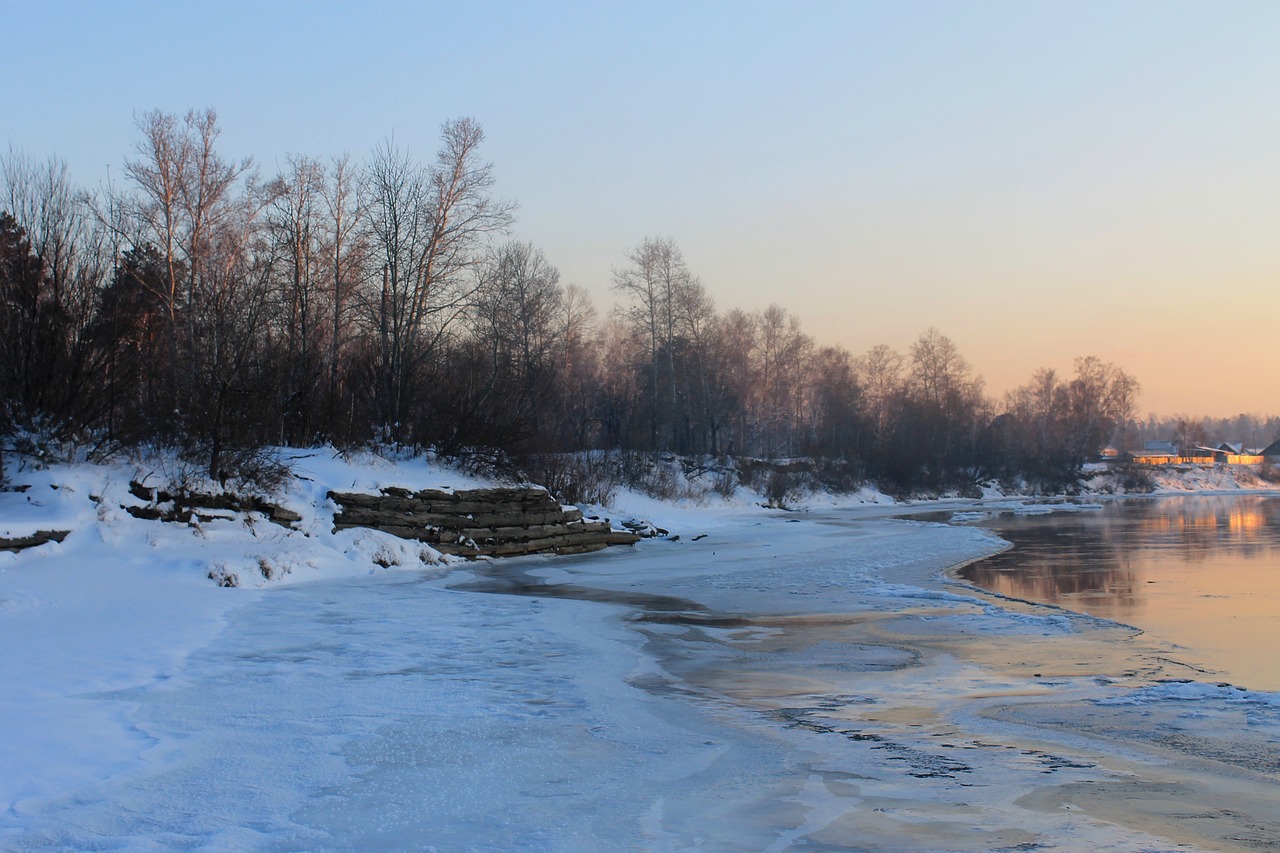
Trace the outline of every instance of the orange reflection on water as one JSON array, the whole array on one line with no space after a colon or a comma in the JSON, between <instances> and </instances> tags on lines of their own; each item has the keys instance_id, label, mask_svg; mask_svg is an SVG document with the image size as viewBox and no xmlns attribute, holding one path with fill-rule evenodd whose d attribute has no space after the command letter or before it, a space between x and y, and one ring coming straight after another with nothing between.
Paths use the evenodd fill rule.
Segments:
<instances>
[{"instance_id":1,"label":"orange reflection on water","mask_svg":"<svg viewBox=\"0 0 1280 853\"><path fill-rule=\"evenodd\" d=\"M1016 546L1012 550L966 568L964 576L979 585L1010 596L1049 603L1143 628L1150 635L1183 647L1182 659L1214 672L1200 677L1223 679L1257 689L1280 691L1280 499L1266 496L1196 497L1117 503L1100 512L999 519L990 525Z\"/></svg>"},{"instance_id":2,"label":"orange reflection on water","mask_svg":"<svg viewBox=\"0 0 1280 853\"><path fill-rule=\"evenodd\" d=\"M1237 507L1229 514L1228 525L1232 533L1238 536L1245 537L1261 535L1265 531L1266 519L1259 507Z\"/></svg>"}]
</instances>

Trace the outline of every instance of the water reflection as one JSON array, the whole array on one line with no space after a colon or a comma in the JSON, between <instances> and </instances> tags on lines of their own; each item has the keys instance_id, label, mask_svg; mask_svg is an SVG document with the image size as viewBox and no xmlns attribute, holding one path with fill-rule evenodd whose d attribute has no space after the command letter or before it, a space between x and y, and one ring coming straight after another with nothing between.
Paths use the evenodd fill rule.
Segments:
<instances>
[{"instance_id":1,"label":"water reflection","mask_svg":"<svg viewBox=\"0 0 1280 853\"><path fill-rule=\"evenodd\" d=\"M1272 663L1280 658L1280 498L1263 495L1205 496L1117 501L1095 510L1037 516L999 515L983 523L1014 544L1013 549L964 568L960 575L974 584L1013 597L1054 604L1141 627L1158 636L1189 649L1216 672L1247 676L1249 683L1280 690L1280 677Z\"/></svg>"},{"instance_id":2,"label":"water reflection","mask_svg":"<svg viewBox=\"0 0 1280 853\"><path fill-rule=\"evenodd\" d=\"M1280 547L1280 498L1252 495L1239 497L1215 496L1122 501L1106 504L1102 510L1035 516L1001 515L986 524L1015 545L1013 549L967 567L960 574L975 584L1015 597L1068 605L1081 596L1106 596L1113 608L1126 609L1140 606L1139 596L1144 585L1155 581L1150 572L1152 562L1189 563L1274 557Z\"/></svg>"}]
</instances>

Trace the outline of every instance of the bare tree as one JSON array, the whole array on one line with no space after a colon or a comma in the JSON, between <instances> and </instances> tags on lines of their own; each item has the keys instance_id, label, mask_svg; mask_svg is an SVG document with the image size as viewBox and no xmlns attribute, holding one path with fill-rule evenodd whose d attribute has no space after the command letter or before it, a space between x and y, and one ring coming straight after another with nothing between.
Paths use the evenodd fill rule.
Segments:
<instances>
[{"instance_id":1,"label":"bare tree","mask_svg":"<svg viewBox=\"0 0 1280 853\"><path fill-rule=\"evenodd\" d=\"M328 395L330 430L337 427L342 395L341 382L344 350L348 333L351 295L364 280L368 255L368 244L364 218L365 208L361 180L346 154L332 160L321 188L325 209L326 248L332 300L330 308L330 331L328 355Z\"/></svg>"},{"instance_id":2,"label":"bare tree","mask_svg":"<svg viewBox=\"0 0 1280 853\"><path fill-rule=\"evenodd\" d=\"M480 160L479 149L484 137L480 125L465 117L444 123L441 148L431 168L422 168L389 142L376 151L368 169L368 196L373 247L383 267L382 289L373 303L378 339L376 371L378 379L378 416L395 438L403 437L403 421L411 411L411 397L420 366L434 358L438 346L468 304L477 285L475 276L467 276L479 260L478 250L487 236L507 230L511 222L514 205L492 198L493 166Z\"/></svg>"},{"instance_id":3,"label":"bare tree","mask_svg":"<svg viewBox=\"0 0 1280 853\"><path fill-rule=\"evenodd\" d=\"M92 420L103 402L97 359L102 353L91 346L87 333L97 310L101 293L110 272L113 245L109 234L96 217L90 199L70 183L65 162L53 156L40 162L12 150L0 160L0 210L8 210L23 233L28 249L41 267L22 313L31 320L10 333L19 336L9 343L21 346L27 361L23 372L29 379L21 399L62 423Z\"/></svg>"},{"instance_id":4,"label":"bare tree","mask_svg":"<svg viewBox=\"0 0 1280 853\"><path fill-rule=\"evenodd\" d=\"M195 451L205 454L209 476L222 482L243 472L243 459L251 459L266 438L263 420L270 408L265 374L270 371L263 333L268 317L272 271L271 254L259 245L260 215L272 197L265 191L248 192L216 220L216 228L209 228L200 293L190 310L193 334L191 418L187 428L198 441ZM242 460L228 462L229 449L245 455Z\"/></svg>"},{"instance_id":5,"label":"bare tree","mask_svg":"<svg viewBox=\"0 0 1280 853\"><path fill-rule=\"evenodd\" d=\"M1065 402L1068 408L1074 455L1082 462L1094 457L1125 423L1133 417L1139 385L1136 380L1122 369L1095 356L1088 356L1075 359L1075 376L1065 390Z\"/></svg>"},{"instance_id":6,"label":"bare tree","mask_svg":"<svg viewBox=\"0 0 1280 853\"><path fill-rule=\"evenodd\" d=\"M971 368L952 341L936 329L930 328L923 333L911 347L909 376L905 391L913 428L902 435L916 446L899 448L899 452L910 453L916 461L912 466L923 471L927 482L936 485L965 478L976 473L976 446L979 432L984 425L987 404L984 396L982 378L973 376Z\"/></svg>"},{"instance_id":7,"label":"bare tree","mask_svg":"<svg viewBox=\"0 0 1280 853\"><path fill-rule=\"evenodd\" d=\"M872 347L854 363L857 379L862 391L864 404L871 433L873 449L877 452L884 446L885 440L895 425L895 399L900 396L903 383L902 373L904 362L903 356L883 343Z\"/></svg>"},{"instance_id":8,"label":"bare tree","mask_svg":"<svg viewBox=\"0 0 1280 853\"><path fill-rule=\"evenodd\" d=\"M600 384L600 337L597 327L598 315L590 295L584 288L572 283L564 287L557 327L558 340L561 350L559 358L559 381L557 400L558 442L562 449L579 450L589 446L596 392Z\"/></svg>"},{"instance_id":9,"label":"bare tree","mask_svg":"<svg viewBox=\"0 0 1280 853\"><path fill-rule=\"evenodd\" d=\"M801 331L799 320L777 304L772 304L756 316L757 338L754 363L755 373L754 417L761 439L761 448L765 456L794 455L797 447L798 428L802 422L803 389L807 382L805 373L813 346L812 340Z\"/></svg>"},{"instance_id":10,"label":"bare tree","mask_svg":"<svg viewBox=\"0 0 1280 853\"><path fill-rule=\"evenodd\" d=\"M496 401L507 439L513 443L540 435L544 403L551 391L559 366L556 356L558 323L563 299L558 270L548 262L541 251L529 243L512 241L493 248L480 271L480 283L472 316L473 339L487 351L489 374L478 394L476 404L487 409L495 393L502 396Z\"/></svg>"},{"instance_id":11,"label":"bare tree","mask_svg":"<svg viewBox=\"0 0 1280 853\"><path fill-rule=\"evenodd\" d=\"M734 426L727 441L720 444L719 448L730 455L751 453L752 449L753 428L750 423L750 407L755 391L755 376L753 368L754 352L757 346L758 332L755 318L740 309L735 308L729 311L718 323L716 339L716 365L715 375L719 377L720 394L728 414L726 419L733 422Z\"/></svg>"},{"instance_id":12,"label":"bare tree","mask_svg":"<svg viewBox=\"0 0 1280 853\"><path fill-rule=\"evenodd\" d=\"M810 381L805 394L808 410L806 414L807 433L806 440L810 455L839 459L848 459L854 450L859 423L858 410L862 395L857 383L854 360L848 351L840 347L820 347L811 359Z\"/></svg>"},{"instance_id":13,"label":"bare tree","mask_svg":"<svg viewBox=\"0 0 1280 853\"><path fill-rule=\"evenodd\" d=\"M323 168L315 161L305 156L290 156L287 171L274 181L271 201L266 214L266 223L271 235L273 253L281 258L279 282L276 289L282 325L285 364L280 372L282 405L283 438L287 443L311 439L316 407L316 394L321 377L321 356L324 351L323 335L326 330L324 312L331 306L325 290L326 250L321 196L325 184Z\"/></svg>"},{"instance_id":14,"label":"bare tree","mask_svg":"<svg viewBox=\"0 0 1280 853\"><path fill-rule=\"evenodd\" d=\"M135 122L143 137L136 147L137 160L126 161L125 172L143 195L135 209L140 219L150 230L149 236L161 247L166 266L166 278L163 291L157 293L169 317L171 335L176 334L179 299L181 252L186 230L182 218L183 183L192 157L190 136L179 124L175 116L156 110L137 118ZM171 347L170 358L176 357L176 341Z\"/></svg>"},{"instance_id":15,"label":"bare tree","mask_svg":"<svg viewBox=\"0 0 1280 853\"><path fill-rule=\"evenodd\" d=\"M126 173L139 191L134 210L146 229L141 236L161 248L165 273L161 282L142 276L135 278L142 286L152 287L166 317L167 367L166 391L154 415L153 430L171 423L189 441L188 452L203 455L210 475L223 480L229 472L223 456L230 444L244 445L263 440L260 418L266 406L257 397L250 361L259 358L272 269L271 251L259 243L261 213L282 185L259 186L248 159L236 162L225 160L216 149L220 132L214 110L190 111L183 119L154 110L137 121L143 137L136 150L138 158L126 162Z\"/></svg>"},{"instance_id":16,"label":"bare tree","mask_svg":"<svg viewBox=\"0 0 1280 853\"><path fill-rule=\"evenodd\" d=\"M674 409L680 396L677 384L676 339L690 309L700 312L706 299L701 283L689 272L678 246L670 239L647 238L627 255L627 267L613 270L613 287L629 301L622 310L629 323L647 342L650 427L650 446L657 449L662 443L659 438L662 413L667 413L674 424Z\"/></svg>"},{"instance_id":17,"label":"bare tree","mask_svg":"<svg viewBox=\"0 0 1280 853\"><path fill-rule=\"evenodd\" d=\"M607 320L601 333L600 381L597 393L597 416L600 422L605 446L611 448L635 448L647 446L648 435L643 438L636 435L639 425L633 422L644 417L640 412L644 393L635 380L635 365L643 359L648 343L629 325L617 317Z\"/></svg>"},{"instance_id":18,"label":"bare tree","mask_svg":"<svg viewBox=\"0 0 1280 853\"><path fill-rule=\"evenodd\" d=\"M1074 377L1065 381L1051 368L1037 369L1029 382L1006 395L1004 420L1009 420L1001 429L1002 451L1007 472L1025 478L1030 484L1055 491L1074 486L1078 481L1084 464L1093 458L1133 418L1138 383L1120 368L1091 356L1076 359Z\"/></svg>"},{"instance_id":19,"label":"bare tree","mask_svg":"<svg viewBox=\"0 0 1280 853\"><path fill-rule=\"evenodd\" d=\"M184 119L157 110L142 115L137 123L143 138L136 148L137 159L126 161L125 171L140 193L135 212L147 227L146 237L162 248L167 274L159 298L168 317L169 395L180 413L188 396L182 378L183 351L179 342L180 320L185 339L182 343L189 357L196 344L195 307L205 286L217 275L211 249L219 231L238 216L236 186L250 171L252 161L228 162L215 151L220 132L214 109L188 112Z\"/></svg>"}]
</instances>

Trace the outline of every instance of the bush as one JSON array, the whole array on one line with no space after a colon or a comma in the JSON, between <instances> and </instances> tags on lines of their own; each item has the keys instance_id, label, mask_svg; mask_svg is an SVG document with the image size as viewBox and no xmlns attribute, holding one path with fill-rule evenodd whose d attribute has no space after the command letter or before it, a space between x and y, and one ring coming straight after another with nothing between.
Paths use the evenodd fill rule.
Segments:
<instances>
[{"instance_id":1,"label":"bush","mask_svg":"<svg viewBox=\"0 0 1280 853\"><path fill-rule=\"evenodd\" d=\"M1263 462L1256 467L1255 472L1259 479L1272 484L1280 484L1280 467L1271 462Z\"/></svg>"},{"instance_id":2,"label":"bush","mask_svg":"<svg viewBox=\"0 0 1280 853\"><path fill-rule=\"evenodd\" d=\"M736 468L730 466L715 470L712 488L715 493L726 499L733 498L736 494L740 481L740 476Z\"/></svg>"},{"instance_id":3,"label":"bush","mask_svg":"<svg viewBox=\"0 0 1280 853\"><path fill-rule=\"evenodd\" d=\"M9 418L9 426L0 433L0 461L7 454L17 457L22 465L29 465L38 469L54 464L82 461L99 461L109 458L118 447L101 434L67 425L60 425L50 419L38 417L19 423ZM0 483L5 474L0 469Z\"/></svg>"},{"instance_id":4,"label":"bush","mask_svg":"<svg viewBox=\"0 0 1280 853\"><path fill-rule=\"evenodd\" d=\"M447 454L441 453L439 457L463 472L496 479L521 479L523 471L522 466L501 449L478 446L457 447ZM378 454L390 459L401 459L412 458L420 452L419 448L395 450L393 456L390 448L385 447Z\"/></svg>"},{"instance_id":5,"label":"bush","mask_svg":"<svg viewBox=\"0 0 1280 853\"><path fill-rule=\"evenodd\" d=\"M1112 469L1111 478L1117 491L1132 494L1150 493L1156 489L1156 483L1154 475L1149 468L1139 465L1119 465Z\"/></svg>"},{"instance_id":6,"label":"bush","mask_svg":"<svg viewBox=\"0 0 1280 853\"><path fill-rule=\"evenodd\" d=\"M846 493L855 491L865 483L865 478L862 466L856 460L840 459L824 459L819 462L815 475L819 483L828 490L834 493Z\"/></svg>"},{"instance_id":7,"label":"bush","mask_svg":"<svg viewBox=\"0 0 1280 853\"><path fill-rule=\"evenodd\" d=\"M259 491L269 495L278 494L292 474L291 469L273 449L258 447L253 448L241 447L222 451L220 458L222 485L231 484L231 489L236 492Z\"/></svg>"},{"instance_id":8,"label":"bush","mask_svg":"<svg viewBox=\"0 0 1280 853\"><path fill-rule=\"evenodd\" d=\"M620 454L619 458L622 481L625 485L650 497L665 501L684 500L700 501L705 495L705 489L700 489L690 482L690 472L704 470L698 465L686 468L685 461L671 453L662 453L633 451Z\"/></svg>"},{"instance_id":9,"label":"bush","mask_svg":"<svg viewBox=\"0 0 1280 853\"><path fill-rule=\"evenodd\" d=\"M820 483L814 472L812 462L803 458L783 461L759 460L739 460L743 483L765 497L769 507L785 508L814 490Z\"/></svg>"},{"instance_id":10,"label":"bush","mask_svg":"<svg viewBox=\"0 0 1280 853\"><path fill-rule=\"evenodd\" d=\"M562 503L575 505L584 504L606 505L613 500L619 481L617 467L605 453L579 453L575 454L541 454L528 457L523 464L524 479L543 486Z\"/></svg>"}]
</instances>

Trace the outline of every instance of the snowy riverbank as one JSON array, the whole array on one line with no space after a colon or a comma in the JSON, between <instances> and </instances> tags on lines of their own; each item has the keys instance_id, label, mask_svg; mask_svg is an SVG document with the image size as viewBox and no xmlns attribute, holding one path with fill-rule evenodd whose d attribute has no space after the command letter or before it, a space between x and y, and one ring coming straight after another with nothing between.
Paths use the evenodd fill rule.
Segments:
<instances>
[{"instance_id":1,"label":"snowy riverbank","mask_svg":"<svg viewBox=\"0 0 1280 853\"><path fill-rule=\"evenodd\" d=\"M612 513L646 518L681 535L588 556L468 564L442 561L419 546L367 532L331 533L326 490L483 485L419 463L350 462L316 453L299 461L286 504L304 516L298 531L238 516L189 528L143 521L124 513L130 469L85 467L22 474L27 492L0 495L0 536L66 525L67 540L0 559L0 727L0 849L125 849L757 850L813 847L895 850L1090 849L1251 849L1280 840L1276 778L1280 709L1272 696L1158 679L1186 675L1172 650L1153 647L1131 630L950 586L940 571L1004 547L984 530L892 518L903 509L870 492L843 502L813 500L803 514L764 510L747 500L693 508L622 494ZM217 589L207 575L219 566L254 581L238 589ZM962 512L973 503L929 504Z\"/></svg>"}]
</instances>

